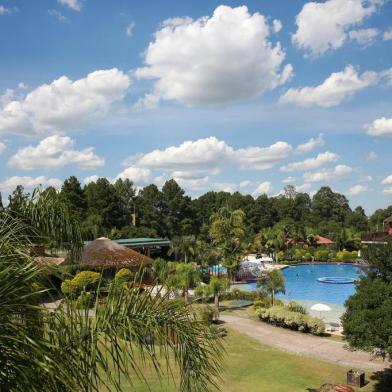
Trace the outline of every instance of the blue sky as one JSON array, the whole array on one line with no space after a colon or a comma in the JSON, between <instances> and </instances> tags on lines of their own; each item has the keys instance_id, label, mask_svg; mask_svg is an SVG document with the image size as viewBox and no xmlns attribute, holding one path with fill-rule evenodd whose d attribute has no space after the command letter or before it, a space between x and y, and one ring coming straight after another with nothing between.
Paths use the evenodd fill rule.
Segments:
<instances>
[{"instance_id":1,"label":"blue sky","mask_svg":"<svg viewBox=\"0 0 392 392\"><path fill-rule=\"evenodd\" d=\"M172 176L194 197L211 189L275 195L288 183L310 193L327 184L335 190L346 194L352 206L363 205L368 213L392 203L392 107L392 2L387 0L269 1L167 1L43 0L38 2L11 0L0 0L0 162L0 189L4 198L19 182L28 189L39 184L57 186L70 174L87 183L98 176L130 178L138 187L153 182L159 185Z\"/></svg>"}]
</instances>

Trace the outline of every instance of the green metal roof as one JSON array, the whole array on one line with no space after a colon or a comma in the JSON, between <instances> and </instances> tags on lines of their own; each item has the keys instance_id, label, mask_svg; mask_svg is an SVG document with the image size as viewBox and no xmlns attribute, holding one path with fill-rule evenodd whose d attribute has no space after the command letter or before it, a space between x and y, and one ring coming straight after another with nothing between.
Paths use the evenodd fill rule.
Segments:
<instances>
[{"instance_id":1,"label":"green metal roof","mask_svg":"<svg viewBox=\"0 0 392 392\"><path fill-rule=\"evenodd\" d=\"M140 246L168 246L170 245L170 241L166 239L160 238L127 238L129 239L125 239L113 240L113 241L119 244L126 246L135 246L133 247Z\"/></svg>"}]
</instances>

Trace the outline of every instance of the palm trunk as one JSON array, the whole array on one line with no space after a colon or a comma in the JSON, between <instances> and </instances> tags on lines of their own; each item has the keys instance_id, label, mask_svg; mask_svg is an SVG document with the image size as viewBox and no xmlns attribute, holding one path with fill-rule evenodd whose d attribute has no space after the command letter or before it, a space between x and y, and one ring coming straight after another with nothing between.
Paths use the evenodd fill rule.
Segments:
<instances>
[{"instance_id":1,"label":"palm trunk","mask_svg":"<svg viewBox=\"0 0 392 392\"><path fill-rule=\"evenodd\" d=\"M219 296L218 294L214 294L214 321L218 321L219 319Z\"/></svg>"},{"instance_id":2,"label":"palm trunk","mask_svg":"<svg viewBox=\"0 0 392 392\"><path fill-rule=\"evenodd\" d=\"M272 289L272 306L274 306L275 298L275 291L276 290Z\"/></svg>"},{"instance_id":3,"label":"palm trunk","mask_svg":"<svg viewBox=\"0 0 392 392\"><path fill-rule=\"evenodd\" d=\"M186 289L188 288L184 289L184 298L187 304L188 302L188 289Z\"/></svg>"}]
</instances>

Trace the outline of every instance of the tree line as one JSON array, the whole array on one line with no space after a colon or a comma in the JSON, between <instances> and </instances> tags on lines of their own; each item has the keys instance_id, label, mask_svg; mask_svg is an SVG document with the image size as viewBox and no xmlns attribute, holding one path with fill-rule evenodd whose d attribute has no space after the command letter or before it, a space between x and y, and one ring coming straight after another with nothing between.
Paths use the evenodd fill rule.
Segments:
<instances>
[{"instance_id":1,"label":"tree line","mask_svg":"<svg viewBox=\"0 0 392 392\"><path fill-rule=\"evenodd\" d=\"M360 205L352 210L346 197L326 186L321 187L312 197L304 192L297 192L294 186L287 185L281 195L271 197L264 194L255 198L250 195L244 195L239 192L234 193L210 191L196 198L189 197L174 179L168 180L160 190L155 184L148 185L138 191L132 181L120 179L113 183L104 177L83 186L74 175L65 180L59 192L60 199L68 208L71 214L81 225L84 240L105 236L113 239L135 237L162 237L171 239L181 236L194 236L205 241L209 240L210 217L224 206L232 211L242 210L245 224L245 238L252 239L264 230L272 230L277 238L281 232L283 236L305 241L312 235L319 235L327 237L346 248L348 244L357 242L363 232L380 229L383 219L392 214L392 205L385 209L380 209L368 218ZM10 195L7 210L17 209L20 201L30 197L21 184ZM48 187L44 192L56 192L53 188Z\"/></svg>"}]
</instances>

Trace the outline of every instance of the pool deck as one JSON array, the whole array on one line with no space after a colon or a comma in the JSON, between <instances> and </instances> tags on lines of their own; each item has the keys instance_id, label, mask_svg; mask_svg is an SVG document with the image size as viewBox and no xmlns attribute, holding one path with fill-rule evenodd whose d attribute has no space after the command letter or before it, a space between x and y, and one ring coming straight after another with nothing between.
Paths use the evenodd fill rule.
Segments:
<instances>
[{"instance_id":1,"label":"pool deck","mask_svg":"<svg viewBox=\"0 0 392 392\"><path fill-rule=\"evenodd\" d=\"M225 322L227 326L237 331L253 338L266 345L275 347L282 350L304 356L315 358L323 361L330 362L353 368L373 371L378 371L383 370L388 367L388 362L383 362L379 359L372 359L369 353L358 351L349 351L344 348L344 343L325 338L297 332L277 327L258 321L236 315L222 314L220 319Z\"/></svg>"}]
</instances>

